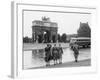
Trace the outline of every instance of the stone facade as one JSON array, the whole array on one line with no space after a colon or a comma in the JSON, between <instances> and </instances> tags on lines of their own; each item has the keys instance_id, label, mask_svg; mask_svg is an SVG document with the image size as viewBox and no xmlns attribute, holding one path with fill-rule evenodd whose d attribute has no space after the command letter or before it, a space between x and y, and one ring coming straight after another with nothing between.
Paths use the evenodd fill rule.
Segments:
<instances>
[{"instance_id":1,"label":"stone facade","mask_svg":"<svg viewBox=\"0 0 100 80\"><path fill-rule=\"evenodd\" d=\"M42 16L42 20L35 20L31 23L33 24L32 27L32 38L34 42L38 42L42 43L45 42L49 43L50 42L54 42L54 38L55 38L55 42L57 42L58 37L57 34L58 30L58 26L57 23L53 22L51 22L49 18L43 17ZM39 42L39 40L40 40L40 41Z\"/></svg>"}]
</instances>

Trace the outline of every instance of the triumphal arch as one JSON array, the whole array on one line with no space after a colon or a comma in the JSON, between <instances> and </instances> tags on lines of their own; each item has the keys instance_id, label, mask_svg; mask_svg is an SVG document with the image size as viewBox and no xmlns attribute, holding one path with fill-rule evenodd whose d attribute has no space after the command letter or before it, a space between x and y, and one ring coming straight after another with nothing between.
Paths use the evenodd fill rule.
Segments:
<instances>
[{"instance_id":1,"label":"triumphal arch","mask_svg":"<svg viewBox=\"0 0 100 80\"><path fill-rule=\"evenodd\" d=\"M48 43L53 42L57 42L58 36L57 37L58 28L58 24L56 22L52 22L51 23L50 18L42 17L42 20L34 20L32 23L32 38L34 42L44 43L44 42Z\"/></svg>"}]
</instances>

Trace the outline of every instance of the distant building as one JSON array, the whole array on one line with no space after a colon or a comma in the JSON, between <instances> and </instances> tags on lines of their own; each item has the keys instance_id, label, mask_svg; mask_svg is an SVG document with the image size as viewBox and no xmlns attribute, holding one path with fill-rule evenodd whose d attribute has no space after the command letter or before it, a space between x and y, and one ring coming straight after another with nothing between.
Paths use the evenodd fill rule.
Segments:
<instances>
[{"instance_id":1,"label":"distant building","mask_svg":"<svg viewBox=\"0 0 100 80\"><path fill-rule=\"evenodd\" d=\"M57 36L58 28L58 24L56 22L52 22L51 23L50 18L42 17L42 20L34 20L32 23L32 38L34 42L52 42L53 38L55 38L55 40L56 42L58 37ZM56 37L54 37L54 36L55 36Z\"/></svg>"},{"instance_id":2,"label":"distant building","mask_svg":"<svg viewBox=\"0 0 100 80\"><path fill-rule=\"evenodd\" d=\"M91 30L89 25L87 21L87 23L81 23L80 21L80 26L77 32L78 33L78 37L91 37Z\"/></svg>"}]
</instances>

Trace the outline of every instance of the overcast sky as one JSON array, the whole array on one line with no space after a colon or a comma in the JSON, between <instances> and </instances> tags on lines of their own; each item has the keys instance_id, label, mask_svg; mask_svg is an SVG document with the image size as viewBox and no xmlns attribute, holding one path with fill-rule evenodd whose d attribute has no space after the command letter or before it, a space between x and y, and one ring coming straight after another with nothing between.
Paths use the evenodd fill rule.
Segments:
<instances>
[{"instance_id":1,"label":"overcast sky","mask_svg":"<svg viewBox=\"0 0 100 80\"><path fill-rule=\"evenodd\" d=\"M58 23L58 33L63 34L61 33L72 34L76 34L77 32L78 27L79 29L80 22L84 23L88 22L89 26L90 25L91 19L91 14L86 14L72 13L65 13L51 12L47 12L33 11L24 11L24 16L23 14L24 20L24 25L23 23L24 27L24 38L25 36L32 37L32 21L37 20L41 20L41 17L45 16L50 18L51 22L55 22Z\"/></svg>"}]
</instances>

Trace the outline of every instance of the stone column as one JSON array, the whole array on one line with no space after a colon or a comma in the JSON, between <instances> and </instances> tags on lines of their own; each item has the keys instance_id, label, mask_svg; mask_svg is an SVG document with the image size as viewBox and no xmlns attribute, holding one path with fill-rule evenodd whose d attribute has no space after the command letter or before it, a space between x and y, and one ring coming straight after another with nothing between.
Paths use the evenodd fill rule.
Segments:
<instances>
[{"instance_id":1,"label":"stone column","mask_svg":"<svg viewBox=\"0 0 100 80\"><path fill-rule=\"evenodd\" d=\"M55 31L56 33L56 42L58 42L58 36L57 31Z\"/></svg>"},{"instance_id":2,"label":"stone column","mask_svg":"<svg viewBox=\"0 0 100 80\"><path fill-rule=\"evenodd\" d=\"M35 33L35 42L38 43L38 30L36 30Z\"/></svg>"},{"instance_id":3,"label":"stone column","mask_svg":"<svg viewBox=\"0 0 100 80\"><path fill-rule=\"evenodd\" d=\"M35 28L36 27L32 26L32 39L34 43L35 41Z\"/></svg>"},{"instance_id":4,"label":"stone column","mask_svg":"<svg viewBox=\"0 0 100 80\"><path fill-rule=\"evenodd\" d=\"M42 43L44 43L44 33L45 32L41 31L42 37Z\"/></svg>"},{"instance_id":5,"label":"stone column","mask_svg":"<svg viewBox=\"0 0 100 80\"><path fill-rule=\"evenodd\" d=\"M53 32L51 30L50 33L50 38L51 42L50 40L51 44L53 42L52 39Z\"/></svg>"}]
</instances>

